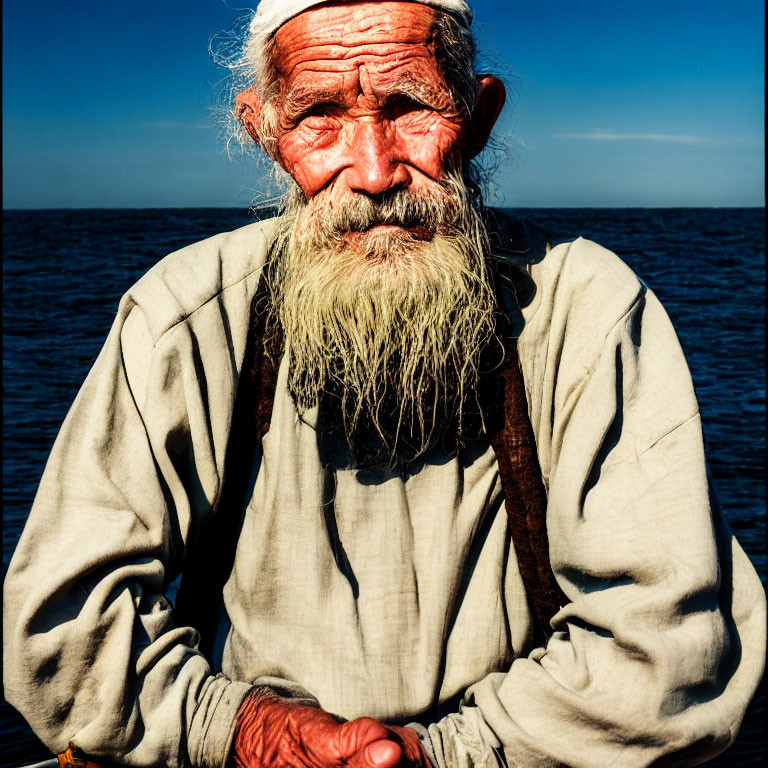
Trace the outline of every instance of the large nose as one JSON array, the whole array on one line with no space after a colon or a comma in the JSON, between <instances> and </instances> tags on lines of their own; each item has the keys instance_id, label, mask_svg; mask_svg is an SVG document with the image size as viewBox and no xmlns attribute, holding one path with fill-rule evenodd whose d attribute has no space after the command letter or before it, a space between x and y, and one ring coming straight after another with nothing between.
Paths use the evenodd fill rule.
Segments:
<instances>
[{"instance_id":1,"label":"large nose","mask_svg":"<svg viewBox=\"0 0 768 768\"><path fill-rule=\"evenodd\" d=\"M355 128L350 137L349 153L352 161L344 175L345 182L351 191L373 195L380 194L398 186L407 185L410 180L410 175L406 166L398 154L396 138L385 121L361 121Z\"/></svg>"}]
</instances>

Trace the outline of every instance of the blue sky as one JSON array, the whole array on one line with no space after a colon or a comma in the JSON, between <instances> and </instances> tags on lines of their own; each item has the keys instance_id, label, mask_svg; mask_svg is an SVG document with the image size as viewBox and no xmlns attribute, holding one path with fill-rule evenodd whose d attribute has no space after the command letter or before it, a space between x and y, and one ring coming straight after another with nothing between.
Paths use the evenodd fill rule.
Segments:
<instances>
[{"instance_id":1,"label":"blue sky","mask_svg":"<svg viewBox=\"0 0 768 768\"><path fill-rule=\"evenodd\" d=\"M601 0L526 2L476 0L473 6L487 70L502 71L514 96L499 125L509 153L501 160L492 201L511 206L735 206L764 204L763 4L762 0L609 2ZM251 161L228 159L219 146L209 110L221 74L208 57L208 39L231 25L247 2L237 0L137 0L127 3L48 0L3 0L3 183L5 208L201 206L242 206L269 191L264 170Z\"/></svg>"}]
</instances>

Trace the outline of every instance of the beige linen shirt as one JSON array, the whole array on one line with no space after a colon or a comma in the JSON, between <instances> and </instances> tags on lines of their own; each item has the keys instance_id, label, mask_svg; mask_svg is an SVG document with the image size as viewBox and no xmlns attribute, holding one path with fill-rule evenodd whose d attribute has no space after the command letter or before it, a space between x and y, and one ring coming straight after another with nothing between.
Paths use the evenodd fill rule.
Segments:
<instances>
[{"instance_id":1,"label":"beige linen shirt","mask_svg":"<svg viewBox=\"0 0 768 768\"><path fill-rule=\"evenodd\" d=\"M480 440L453 457L436 457L413 476L379 475L334 467L321 453L311 413L299 415L286 389L286 360L280 368L271 424L254 468L255 479L224 600L231 625L218 676L196 648L196 630L174 626L166 589L184 567L185 549L209 514L216 514L250 307L269 243L271 224L266 221L189 246L163 259L123 297L114 326L60 431L5 583L5 693L50 748L61 752L71 741L92 756L138 766L224 768L238 706L255 678L286 686L346 718L368 715L392 722L423 721L425 741L439 767L493 766L502 755L510 766L596 766L696 765L732 742L764 668L765 595L753 568L730 532L709 491L697 404L679 342L657 298L615 255L584 239L550 248L525 268L536 290L531 300L508 295L543 478L548 494L547 522L553 571L569 602L553 619L555 632L545 647L535 647L532 618L510 541L494 453ZM425 713L462 698L455 710L431 723Z\"/></svg>"}]
</instances>

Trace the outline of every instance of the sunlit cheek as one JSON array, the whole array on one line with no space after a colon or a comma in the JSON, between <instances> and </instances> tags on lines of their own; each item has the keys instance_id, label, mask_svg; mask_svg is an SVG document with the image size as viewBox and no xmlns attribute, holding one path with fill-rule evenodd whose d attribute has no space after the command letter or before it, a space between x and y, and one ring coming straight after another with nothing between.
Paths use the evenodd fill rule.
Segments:
<instances>
[{"instance_id":1,"label":"sunlit cheek","mask_svg":"<svg viewBox=\"0 0 768 768\"><path fill-rule=\"evenodd\" d=\"M397 120L397 136L402 155L413 166L434 179L442 178L459 156L463 139L462 125L446 120L415 116L414 120Z\"/></svg>"},{"instance_id":2,"label":"sunlit cheek","mask_svg":"<svg viewBox=\"0 0 768 768\"><path fill-rule=\"evenodd\" d=\"M342 163L341 144L339 140L339 132L335 130L319 130L300 128L289 132L279 139L278 146L285 168L308 196L312 195L337 173Z\"/></svg>"}]
</instances>

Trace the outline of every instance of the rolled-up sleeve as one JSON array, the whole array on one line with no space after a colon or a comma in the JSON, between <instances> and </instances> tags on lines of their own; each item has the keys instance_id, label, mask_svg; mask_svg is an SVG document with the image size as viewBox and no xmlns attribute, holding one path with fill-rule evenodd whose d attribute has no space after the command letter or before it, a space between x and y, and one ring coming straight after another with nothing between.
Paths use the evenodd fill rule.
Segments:
<instances>
[{"instance_id":1,"label":"rolled-up sleeve","mask_svg":"<svg viewBox=\"0 0 768 768\"><path fill-rule=\"evenodd\" d=\"M699 414L690 376L674 330L656 296L643 288L628 311L611 327L593 361L570 357L566 342L553 352L559 365L551 392L551 441L549 445L547 523L553 572L570 602L553 617L553 634L546 646L514 661L509 671L491 674L468 689L460 710L428 728L440 768L494 764L502 752L508 766L603 766L696 765L726 748L734 738L763 671L765 647L765 594L755 572L719 512L707 475Z\"/></svg>"},{"instance_id":2,"label":"rolled-up sleeve","mask_svg":"<svg viewBox=\"0 0 768 768\"><path fill-rule=\"evenodd\" d=\"M187 540L215 506L220 487L236 373L231 339L210 346L220 349L220 359L202 359L194 330L181 321L156 340L140 307L128 296L123 300L109 337L65 420L46 467L29 519L9 568L5 584L4 637L4 678L6 698L25 716L45 745L59 753L71 743L94 758L135 766L188 765L223 768L229 748L235 713L250 686L212 675L208 661L197 651L198 633L190 627L175 627L165 590L182 569Z\"/></svg>"}]
</instances>

